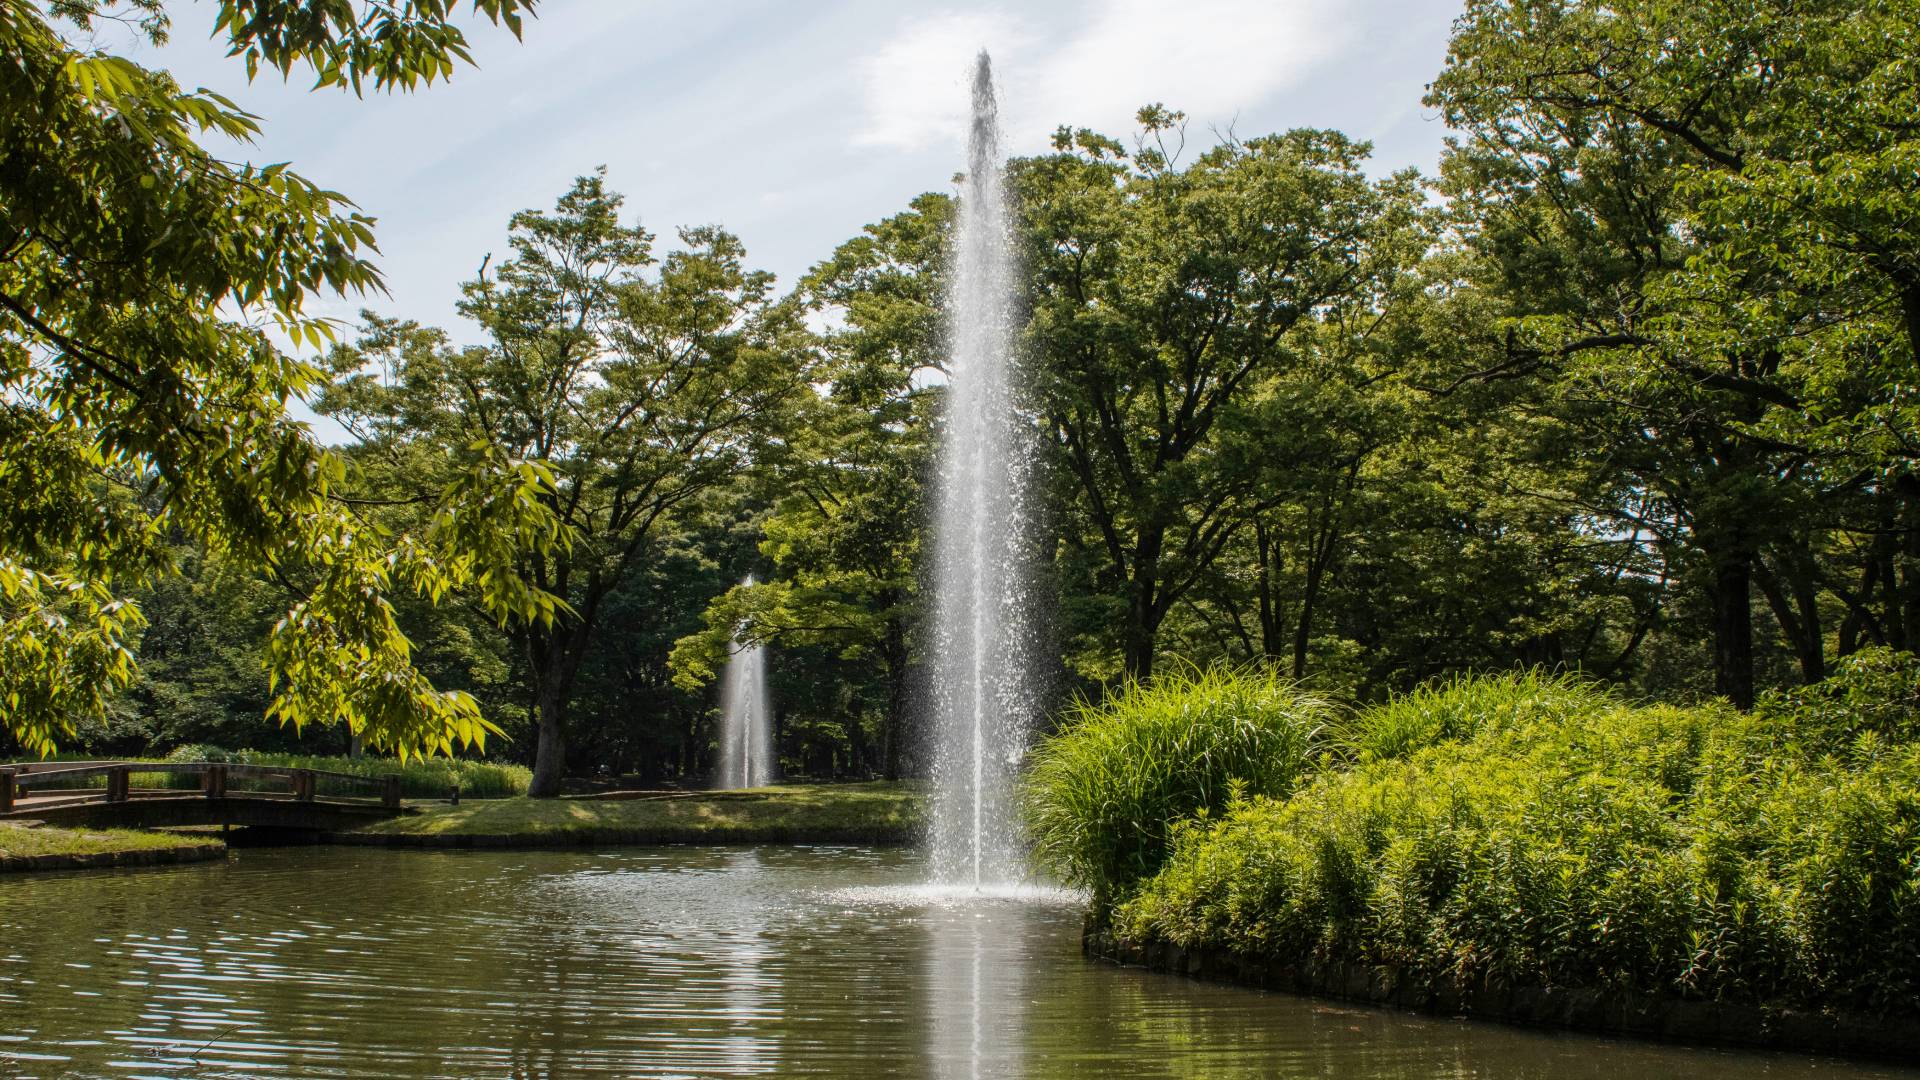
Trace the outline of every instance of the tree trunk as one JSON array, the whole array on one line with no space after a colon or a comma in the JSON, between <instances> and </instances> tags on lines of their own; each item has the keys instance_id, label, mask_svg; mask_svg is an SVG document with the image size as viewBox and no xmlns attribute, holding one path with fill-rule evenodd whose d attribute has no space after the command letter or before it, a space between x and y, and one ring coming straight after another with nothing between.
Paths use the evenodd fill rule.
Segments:
<instances>
[{"instance_id":1,"label":"tree trunk","mask_svg":"<svg viewBox=\"0 0 1920 1080\"><path fill-rule=\"evenodd\" d=\"M572 688L591 635L590 619L596 604L590 601L583 605L581 621L534 630L527 634L527 651L535 692L535 711L538 732L535 763L528 794L538 799L559 796L562 781L566 773L566 719Z\"/></svg>"},{"instance_id":2,"label":"tree trunk","mask_svg":"<svg viewBox=\"0 0 1920 1080\"><path fill-rule=\"evenodd\" d=\"M1877 596L1891 595L1895 588L1892 576L1896 538L1893 531L1895 518L1892 508L1877 514L1874 520L1875 530L1863 563L1857 595L1840 588L1833 589L1848 609L1839 629L1839 655L1846 656L1869 644L1902 648L1904 640L1895 611L1876 611Z\"/></svg>"},{"instance_id":3,"label":"tree trunk","mask_svg":"<svg viewBox=\"0 0 1920 1080\"><path fill-rule=\"evenodd\" d=\"M1313 620L1315 615L1319 576L1318 568L1310 568L1307 579L1307 586L1303 592L1293 642L1291 672L1291 677L1297 681L1305 676Z\"/></svg>"},{"instance_id":4,"label":"tree trunk","mask_svg":"<svg viewBox=\"0 0 1920 1080\"><path fill-rule=\"evenodd\" d=\"M1736 536L1726 541L1724 547L1717 551L1709 550L1714 569L1714 582L1711 595L1714 618L1714 659L1716 691L1743 712L1751 710L1755 697L1751 599L1753 554Z\"/></svg>"},{"instance_id":5,"label":"tree trunk","mask_svg":"<svg viewBox=\"0 0 1920 1080\"><path fill-rule=\"evenodd\" d=\"M855 695L853 708L845 721L848 749L848 772L858 779L871 779L875 769L873 749L863 726L864 714L859 697Z\"/></svg>"},{"instance_id":6,"label":"tree trunk","mask_svg":"<svg viewBox=\"0 0 1920 1080\"><path fill-rule=\"evenodd\" d=\"M1805 568L1799 565L1792 555L1783 553L1777 561L1780 568L1777 572L1764 558L1756 558L1752 564L1754 579L1768 603L1782 632L1794 650L1805 683L1812 684L1824 678L1824 639L1819 620L1817 604L1804 577Z\"/></svg>"},{"instance_id":7,"label":"tree trunk","mask_svg":"<svg viewBox=\"0 0 1920 1080\"><path fill-rule=\"evenodd\" d=\"M1897 601L1889 604L1890 611L1897 612L1901 638L1900 647L1912 651L1920 651L1920 480L1908 474L1899 478L1894 485L1901 503L1899 513L1900 533L1896 563L1898 577L1887 582L1890 593L1897 593Z\"/></svg>"},{"instance_id":8,"label":"tree trunk","mask_svg":"<svg viewBox=\"0 0 1920 1080\"><path fill-rule=\"evenodd\" d=\"M1258 570L1256 584L1262 651L1268 661L1278 661L1281 655L1283 631L1275 578L1279 569L1275 562L1280 548L1263 517L1254 522L1254 535Z\"/></svg>"},{"instance_id":9,"label":"tree trunk","mask_svg":"<svg viewBox=\"0 0 1920 1080\"><path fill-rule=\"evenodd\" d=\"M1819 610L1819 597L1818 570L1812 553L1803 546L1798 552L1789 578L1795 604L1799 608L1801 621L1805 636L1805 644L1801 654L1801 664L1804 680L1809 684L1821 681L1826 677L1824 649L1825 637Z\"/></svg>"},{"instance_id":10,"label":"tree trunk","mask_svg":"<svg viewBox=\"0 0 1920 1080\"><path fill-rule=\"evenodd\" d=\"M1313 622L1327 572L1335 556L1340 536L1335 509L1329 504L1322 529L1314 537L1314 543L1308 557L1298 618L1294 634L1291 675L1295 680L1304 678Z\"/></svg>"},{"instance_id":11,"label":"tree trunk","mask_svg":"<svg viewBox=\"0 0 1920 1080\"><path fill-rule=\"evenodd\" d=\"M699 709L688 709L685 714L685 725L679 745L679 776L682 781L702 773L702 746L701 733L703 714Z\"/></svg>"},{"instance_id":12,"label":"tree trunk","mask_svg":"<svg viewBox=\"0 0 1920 1080\"><path fill-rule=\"evenodd\" d=\"M1158 602L1158 559L1163 541L1163 530L1142 528L1136 547L1134 565L1127 592L1128 605L1122 640L1124 672L1130 678L1143 683L1151 680L1156 648L1157 630L1164 613Z\"/></svg>"},{"instance_id":13,"label":"tree trunk","mask_svg":"<svg viewBox=\"0 0 1920 1080\"><path fill-rule=\"evenodd\" d=\"M564 695L543 690L537 701L538 733L536 747L536 759L528 794L535 798L551 798L559 795L566 768L565 711L566 703Z\"/></svg>"},{"instance_id":14,"label":"tree trunk","mask_svg":"<svg viewBox=\"0 0 1920 1080\"><path fill-rule=\"evenodd\" d=\"M1143 683L1151 679L1155 655L1157 630L1150 609L1143 609L1135 596L1130 598L1127 620L1123 632L1123 656L1124 672L1127 677Z\"/></svg>"},{"instance_id":15,"label":"tree trunk","mask_svg":"<svg viewBox=\"0 0 1920 1080\"><path fill-rule=\"evenodd\" d=\"M895 781L900 780L903 737L908 699L907 671L908 659L904 625L898 618L889 620L882 654L886 679L887 701L881 736L884 780Z\"/></svg>"}]
</instances>

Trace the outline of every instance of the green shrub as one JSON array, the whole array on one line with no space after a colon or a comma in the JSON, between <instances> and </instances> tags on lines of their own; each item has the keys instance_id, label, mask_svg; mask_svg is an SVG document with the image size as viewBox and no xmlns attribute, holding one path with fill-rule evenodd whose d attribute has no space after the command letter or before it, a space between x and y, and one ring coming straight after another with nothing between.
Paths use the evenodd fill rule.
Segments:
<instances>
[{"instance_id":1,"label":"green shrub","mask_svg":"<svg viewBox=\"0 0 1920 1080\"><path fill-rule=\"evenodd\" d=\"M429 758L403 763L391 758L318 756L229 749L203 744L187 744L175 749L163 759L129 759L178 763L209 762L283 768L303 768L371 778L399 775L404 796L424 798L444 797L457 784L465 797L489 798L525 795L532 775L525 766L452 758ZM197 790L201 782L198 774L141 773L131 778L135 787ZM235 778L229 781L231 790L276 789L281 786L269 781ZM95 754L62 753L55 760L115 760ZM104 776L78 782L81 787L105 787ZM323 781L321 794L331 794Z\"/></svg>"},{"instance_id":2,"label":"green shrub","mask_svg":"<svg viewBox=\"0 0 1920 1080\"><path fill-rule=\"evenodd\" d=\"M1038 748L1024 791L1025 818L1038 861L1069 884L1089 886L1100 905L1156 871L1165 856L1173 822L1224 808L1237 794L1280 795L1292 790L1312 761L1334 712L1326 702L1267 672L1209 668L1165 675L1148 684L1132 684L1103 703L1076 703L1062 732Z\"/></svg>"},{"instance_id":3,"label":"green shrub","mask_svg":"<svg viewBox=\"0 0 1920 1080\"><path fill-rule=\"evenodd\" d=\"M1920 974L1920 745L1873 702L1898 701L1904 685L1876 658L1865 666L1877 691L1834 689L1793 699L1815 712L1803 737L1792 730L1795 709L1747 717L1723 708L1624 707L1598 696L1587 714L1569 713L1566 683L1544 683L1545 702L1515 708L1508 678L1484 692L1458 681L1427 696L1463 735L1397 754L1380 753L1387 741L1368 744L1352 771L1322 773L1288 798L1249 799L1219 819L1181 827L1164 868L1112 914L1125 935L1300 959L1310 957L1396 965L1418 972L1549 985L1600 986L1682 996L1910 1011ZM1850 719L1835 701L1868 701L1869 719ZM1462 715L1459 702L1490 702L1489 716ZM1836 731L1854 740L1847 754L1827 752Z\"/></svg>"},{"instance_id":4,"label":"green shrub","mask_svg":"<svg viewBox=\"0 0 1920 1080\"><path fill-rule=\"evenodd\" d=\"M1755 713L1769 723L1770 731L1795 742L1810 754L1846 754L1854 751L1859 740L1909 742L1920 736L1920 657L1877 646L1840 658L1829 677L1818 683L1763 695Z\"/></svg>"},{"instance_id":5,"label":"green shrub","mask_svg":"<svg viewBox=\"0 0 1920 1080\"><path fill-rule=\"evenodd\" d=\"M1473 739L1483 734L1528 731L1590 716L1615 704L1604 688L1569 675L1555 675L1536 669L1483 676L1465 675L1431 683L1360 712L1339 733L1340 748L1355 761L1364 762L1399 758L1438 743Z\"/></svg>"},{"instance_id":6,"label":"green shrub","mask_svg":"<svg viewBox=\"0 0 1920 1080\"><path fill-rule=\"evenodd\" d=\"M531 780L530 770L523 766L454 758L429 757L404 763L391 758L363 757L359 758L321 757L240 751L232 759L239 763L292 768L304 768L377 778L393 775L400 776L403 794L412 797L444 797L456 784L466 796L485 798L525 795Z\"/></svg>"}]
</instances>

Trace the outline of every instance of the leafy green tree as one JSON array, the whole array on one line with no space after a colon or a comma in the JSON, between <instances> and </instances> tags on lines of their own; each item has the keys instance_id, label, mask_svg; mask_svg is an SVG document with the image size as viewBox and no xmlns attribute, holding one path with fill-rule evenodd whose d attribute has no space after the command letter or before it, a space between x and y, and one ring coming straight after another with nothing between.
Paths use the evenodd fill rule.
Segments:
<instances>
[{"instance_id":1,"label":"leafy green tree","mask_svg":"<svg viewBox=\"0 0 1920 1080\"><path fill-rule=\"evenodd\" d=\"M804 287L815 304L835 314L827 342L827 391L813 400L771 482L776 495L760 549L774 569L770 581L735 587L709 605L705 629L678 644L673 659L682 685L695 686L712 679L730 649L742 641L827 651L845 661L877 664L883 704L879 734L880 772L890 780L901 776L908 724L912 631L920 612L918 574L934 403L939 395L918 377L939 367L941 268L953 204L943 195L922 195L909 210L868 228L811 273ZM842 723L850 740L864 741L857 716Z\"/></svg>"},{"instance_id":2,"label":"leafy green tree","mask_svg":"<svg viewBox=\"0 0 1920 1080\"><path fill-rule=\"evenodd\" d=\"M1306 676L1316 631L1326 622L1328 601L1368 497L1361 483L1370 463L1406 423L1372 342L1386 324L1381 313L1355 305L1296 335L1286 360L1246 389L1245 426L1223 433L1249 460L1263 498L1223 551L1211 582L1202 580L1186 598L1188 607L1215 633L1230 632L1248 656L1283 665L1295 680Z\"/></svg>"},{"instance_id":3,"label":"leafy green tree","mask_svg":"<svg viewBox=\"0 0 1920 1080\"><path fill-rule=\"evenodd\" d=\"M1916 10L1911 3L1601 3L1590 0L1475 0L1457 25L1449 65L1428 97L1467 135L1449 153L1445 173L1492 285L1513 301L1509 318L1473 377L1544 379L1548 404L1625 476L1615 521L1663 535L1677 565L1702 564L1689 578L1711 601L1717 690L1744 708L1755 698L1754 602L1758 592L1797 653L1803 679L1824 674L1823 589L1840 586L1818 560L1831 510L1863 493L1912 523L1911 442L1895 432L1912 429L1913 322L1906 298L1916 277L1907 237L1920 216L1908 182L1917 146L1911 123ZM1848 610L1857 625L1902 605L1914 574L1868 559L1894 603L1876 612L1857 599Z\"/></svg>"},{"instance_id":4,"label":"leafy green tree","mask_svg":"<svg viewBox=\"0 0 1920 1080\"><path fill-rule=\"evenodd\" d=\"M689 693L676 685L669 658L676 641L700 628L709 600L739 580L743 567L757 562L758 522L761 509L757 492L747 491L689 527L678 527L654 545L654 554L602 603L600 640L583 663L568 714L569 754L617 775L639 774L648 785L668 775L702 776L715 738L707 696Z\"/></svg>"},{"instance_id":5,"label":"leafy green tree","mask_svg":"<svg viewBox=\"0 0 1920 1080\"><path fill-rule=\"evenodd\" d=\"M86 29L115 10L72 0L43 5L3 0L0 12L0 326L0 554L0 722L29 750L45 753L135 674L130 645L142 621L133 593L173 572L174 538L188 538L213 557L283 579L300 597L274 629L264 654L273 674L272 714L288 724L335 723L405 755L480 740L490 728L467 695L437 691L411 664L410 644L395 621L389 594L436 595L473 585L500 615L537 620L546 610L541 594L517 575L508 555L553 541L537 471L478 454L405 534L366 527L338 500L342 464L287 417L286 399L317 391L322 373L276 348L266 330L275 326L298 344L321 345L333 331L306 308L317 291L364 292L380 285L371 262L372 223L345 200L280 167L233 166L201 145L206 135L248 139L256 120L219 94L183 91L165 74L65 40L55 21ZM323 85L409 89L447 74L467 53L448 1L280 6L222 0L214 24L250 69L310 67ZM168 18L159 0L134 0L124 11L153 42L165 38ZM517 31L529 0L477 0L476 11Z\"/></svg>"},{"instance_id":6,"label":"leafy green tree","mask_svg":"<svg viewBox=\"0 0 1920 1080\"><path fill-rule=\"evenodd\" d=\"M1371 183L1360 168L1368 148L1333 132L1301 131L1215 146L1182 169L1163 140L1178 129L1180 115L1152 106L1139 115L1152 145L1130 157L1116 141L1084 131L1056 135L1056 154L1016 164L1013 183L1035 289L1029 343L1034 361L1037 403L1064 470L1077 488L1075 511L1098 554L1100 588L1118 599L1116 617L1125 672L1141 679L1151 674L1160 623L1271 496L1259 465L1266 451L1236 434L1261 431L1255 399L1272 374L1287 367L1321 312L1377 310L1426 244L1418 185L1410 173Z\"/></svg>"},{"instance_id":7,"label":"leafy green tree","mask_svg":"<svg viewBox=\"0 0 1920 1080\"><path fill-rule=\"evenodd\" d=\"M490 344L456 350L439 331L369 316L369 331L355 347L336 350L332 363L341 380L321 401L321 409L339 417L364 441L370 490L394 500L460 472L470 457L538 460L552 470L541 502L569 539L517 564L517 574L570 606L552 622L511 622L530 675L538 742L531 795L556 796L566 767L567 717L578 674L598 639L608 598L653 558L676 525L693 518L786 431L793 403L805 395L815 365L814 342L797 301L774 298L772 275L747 269L738 239L714 227L682 230L684 248L655 260L651 233L619 222L620 200L597 174L578 179L551 212L522 211L511 222L512 259L466 285L461 311L485 330Z\"/></svg>"}]
</instances>

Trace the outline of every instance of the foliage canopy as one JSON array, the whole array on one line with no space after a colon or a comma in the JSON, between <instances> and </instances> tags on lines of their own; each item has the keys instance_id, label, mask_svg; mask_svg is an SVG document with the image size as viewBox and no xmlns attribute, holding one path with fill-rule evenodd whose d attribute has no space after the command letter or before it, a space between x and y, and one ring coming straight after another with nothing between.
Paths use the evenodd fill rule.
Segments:
<instances>
[{"instance_id":1,"label":"foliage canopy","mask_svg":"<svg viewBox=\"0 0 1920 1080\"><path fill-rule=\"evenodd\" d=\"M536 463L478 453L434 495L434 511L414 529L394 534L365 520L338 498L346 467L287 415L287 402L321 386L321 371L282 352L269 329L299 345L321 345L334 329L306 309L315 293L377 290L372 223L347 201L280 166L231 165L202 144L207 137L249 138L257 120L216 93L180 90L168 76L104 52L75 49L55 30L54 18L84 26L108 13L90 4L3 2L0 19L0 335L0 561L0 716L23 746L43 754L134 673L133 643L142 621L133 591L173 571L175 538L283 582L292 599L266 650L276 690L270 712L288 724L335 723L405 756L480 741L491 728L464 694L436 690L411 664L411 646L394 619L390 592L436 597L472 585L500 618L539 620L552 614L551 600L515 572L513 553L558 544L559 528L537 500L548 479ZM286 72L303 63L329 83L405 88L448 74L465 49L448 4L429 1L402 5L223 3L216 22L236 53ZM130 5L149 38L163 38L168 18L157 0ZM483 15L518 28L524 0L481 0Z\"/></svg>"}]
</instances>

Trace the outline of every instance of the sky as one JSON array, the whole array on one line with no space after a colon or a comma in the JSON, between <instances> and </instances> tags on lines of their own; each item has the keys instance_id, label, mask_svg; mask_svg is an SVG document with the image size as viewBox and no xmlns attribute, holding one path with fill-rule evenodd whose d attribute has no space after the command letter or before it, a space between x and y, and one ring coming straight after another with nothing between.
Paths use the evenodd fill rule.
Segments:
<instances>
[{"instance_id":1,"label":"sky","mask_svg":"<svg viewBox=\"0 0 1920 1080\"><path fill-rule=\"evenodd\" d=\"M262 164L281 161L375 216L389 295L325 303L322 312L350 319L361 306L447 328L458 341L475 340L454 311L459 287L490 253L506 257L506 220L520 208L549 207L575 177L603 164L629 215L669 242L678 227L718 223L743 238L751 264L773 271L786 286L863 226L899 211L919 192L947 189L964 159L966 84L975 52L991 51L1000 87L1003 137L1011 154L1042 152L1056 126L1090 127L1130 142L1137 108L1158 101L1189 115L1189 146L1197 149L1228 129L1243 138L1303 126L1336 128L1376 144L1375 170L1435 167L1445 130L1419 98L1443 64L1452 0L1067 0L937 4L844 0L542 0L521 41L480 21L467 30L478 66L415 94L310 92L311 79L246 78L243 66L209 38L214 7L203 0L173 6L173 39L160 50L130 49L140 62L169 68L182 84L222 91L262 118L265 133L250 146L220 152Z\"/></svg>"}]
</instances>

